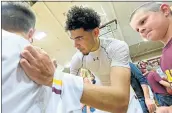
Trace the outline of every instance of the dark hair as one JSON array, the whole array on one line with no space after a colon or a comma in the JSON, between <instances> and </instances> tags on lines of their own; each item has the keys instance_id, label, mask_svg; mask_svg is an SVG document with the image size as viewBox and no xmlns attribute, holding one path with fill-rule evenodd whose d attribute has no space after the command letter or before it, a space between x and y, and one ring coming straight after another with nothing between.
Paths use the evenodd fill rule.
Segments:
<instances>
[{"instance_id":1,"label":"dark hair","mask_svg":"<svg viewBox=\"0 0 172 113\"><path fill-rule=\"evenodd\" d=\"M95 28L100 26L100 21L101 23L100 17L97 12L92 9L80 6L81 7L77 6L72 7L68 12L67 15L66 25L65 29L66 31L70 30L74 30L77 29L82 28L87 31L90 30L94 29Z\"/></svg>"},{"instance_id":2,"label":"dark hair","mask_svg":"<svg viewBox=\"0 0 172 113\"><path fill-rule=\"evenodd\" d=\"M27 3L19 2L2 2L1 9L1 19L2 19L1 23L2 29L7 30L19 32L23 32L27 33L28 32L30 28L34 28L35 26L36 18L34 14Z\"/></svg>"}]
</instances>

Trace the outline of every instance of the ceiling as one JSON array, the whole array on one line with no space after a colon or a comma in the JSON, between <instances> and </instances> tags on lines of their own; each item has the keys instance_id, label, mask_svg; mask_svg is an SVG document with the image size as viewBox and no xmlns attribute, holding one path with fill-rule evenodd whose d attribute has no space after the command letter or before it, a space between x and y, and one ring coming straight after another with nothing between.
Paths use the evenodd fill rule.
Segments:
<instances>
[{"instance_id":1,"label":"ceiling","mask_svg":"<svg viewBox=\"0 0 172 113\"><path fill-rule=\"evenodd\" d=\"M32 8L36 14L37 18L36 30L46 32L47 36L46 37L40 40L38 40L34 39L34 45L39 46L45 50L51 57L57 59L57 62L62 65L66 65L70 62L71 58L76 51L76 50L73 45L73 43L70 39L67 33L64 29L65 22L66 18L66 13L71 6L76 5L83 5L87 7L91 7L94 9L101 15L102 25L114 19L117 19L117 29L113 32L114 36L113 38L126 41L128 44L130 48L130 53L132 58L145 54L147 52L152 52L157 50L161 50L163 46L163 44L159 42L146 42L134 31L133 31L129 25L129 19L130 13L139 5L144 3L142 2L77 2L71 1L73 2L38 2L33 5ZM168 4L172 5L172 2Z\"/></svg>"}]
</instances>

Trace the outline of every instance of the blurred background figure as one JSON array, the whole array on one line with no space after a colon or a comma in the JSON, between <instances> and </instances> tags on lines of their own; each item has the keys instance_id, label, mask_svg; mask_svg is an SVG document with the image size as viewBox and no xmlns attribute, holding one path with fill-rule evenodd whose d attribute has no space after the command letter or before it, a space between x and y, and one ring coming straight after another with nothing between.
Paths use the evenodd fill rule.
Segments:
<instances>
[{"instance_id":1,"label":"blurred background figure","mask_svg":"<svg viewBox=\"0 0 172 113\"><path fill-rule=\"evenodd\" d=\"M172 105L172 95L171 95L168 93L166 88L171 88L170 83L164 80L160 77L156 71L156 69L155 68L151 66L147 66L147 71L148 69L149 73L147 76L147 79L150 86L152 90L159 105L160 106L168 106Z\"/></svg>"},{"instance_id":2,"label":"blurred background figure","mask_svg":"<svg viewBox=\"0 0 172 113\"><path fill-rule=\"evenodd\" d=\"M145 76L144 77L142 73L136 66L136 65L130 62L129 65L130 65L131 73L131 85L133 88L139 101L141 106L144 113L154 112L156 109L155 103L153 99L152 99L150 94L149 91L148 83Z\"/></svg>"},{"instance_id":3,"label":"blurred background figure","mask_svg":"<svg viewBox=\"0 0 172 113\"><path fill-rule=\"evenodd\" d=\"M95 78L95 76L91 74L89 70L83 69L81 69L81 76L83 77L84 83L91 84L95 84L96 83ZM93 113L97 110L95 108L88 106L84 104L82 104L82 113Z\"/></svg>"}]
</instances>

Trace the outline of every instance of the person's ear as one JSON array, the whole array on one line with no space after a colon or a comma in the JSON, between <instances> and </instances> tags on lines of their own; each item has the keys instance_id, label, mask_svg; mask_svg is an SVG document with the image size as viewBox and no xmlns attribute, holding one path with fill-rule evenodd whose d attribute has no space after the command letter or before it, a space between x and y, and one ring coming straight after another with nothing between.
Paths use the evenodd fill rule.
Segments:
<instances>
[{"instance_id":1,"label":"person's ear","mask_svg":"<svg viewBox=\"0 0 172 113\"><path fill-rule=\"evenodd\" d=\"M94 37L98 37L99 35L99 28L98 27L93 30Z\"/></svg>"},{"instance_id":2,"label":"person's ear","mask_svg":"<svg viewBox=\"0 0 172 113\"><path fill-rule=\"evenodd\" d=\"M171 10L168 4L162 4L160 7L160 11L167 17L170 15L171 11Z\"/></svg>"},{"instance_id":3,"label":"person's ear","mask_svg":"<svg viewBox=\"0 0 172 113\"><path fill-rule=\"evenodd\" d=\"M29 42L32 43L33 41L33 36L36 30L34 29L30 29L27 35L28 35Z\"/></svg>"}]
</instances>

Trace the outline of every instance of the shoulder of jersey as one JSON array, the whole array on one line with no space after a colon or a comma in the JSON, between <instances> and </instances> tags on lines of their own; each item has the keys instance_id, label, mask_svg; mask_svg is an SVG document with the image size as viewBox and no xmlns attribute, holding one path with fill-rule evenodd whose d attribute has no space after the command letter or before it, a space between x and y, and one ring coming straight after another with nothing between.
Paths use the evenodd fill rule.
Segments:
<instances>
[{"instance_id":1,"label":"shoulder of jersey","mask_svg":"<svg viewBox=\"0 0 172 113\"><path fill-rule=\"evenodd\" d=\"M28 42L25 38L21 37L21 36L14 33L9 32L4 30L2 30L2 36L3 38L2 39L6 40L15 41L16 44L18 40L18 42L25 41L23 42ZM12 37L14 38L11 38Z\"/></svg>"},{"instance_id":2,"label":"shoulder of jersey","mask_svg":"<svg viewBox=\"0 0 172 113\"><path fill-rule=\"evenodd\" d=\"M100 39L101 41L101 46L104 48L108 48L111 44L112 42L115 46L118 42L119 45L119 43L123 43L125 42L117 39L111 38L102 38ZM115 43L116 43L116 44L115 45Z\"/></svg>"}]
</instances>

